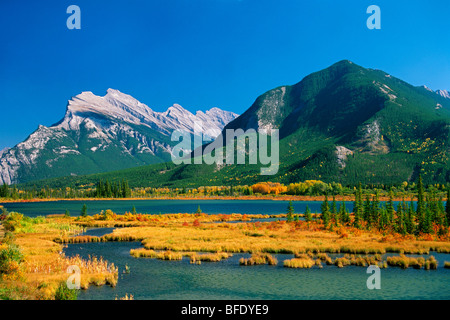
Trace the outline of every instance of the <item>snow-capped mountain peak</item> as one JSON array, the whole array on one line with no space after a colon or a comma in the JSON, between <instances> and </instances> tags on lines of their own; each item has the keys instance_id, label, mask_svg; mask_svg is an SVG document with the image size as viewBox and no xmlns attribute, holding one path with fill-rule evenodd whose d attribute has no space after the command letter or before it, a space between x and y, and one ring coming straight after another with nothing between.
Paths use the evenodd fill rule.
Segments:
<instances>
[{"instance_id":1,"label":"snow-capped mountain peak","mask_svg":"<svg viewBox=\"0 0 450 320\"><path fill-rule=\"evenodd\" d=\"M65 118L61 121L60 126L66 129L75 129L81 123L83 118L97 116L112 118L129 123L139 125L145 125L153 129L161 132L167 134L176 129L184 130L193 133L194 123L199 121L206 122L208 127L218 134L224 125L238 116L232 112L224 111L218 108L213 108L205 112L197 112L195 115L178 104L174 104L164 112L156 112L146 105L131 96L114 89L108 89L105 97L97 96L91 92L83 92L69 100Z\"/></svg>"},{"instance_id":2,"label":"snow-capped mountain peak","mask_svg":"<svg viewBox=\"0 0 450 320\"><path fill-rule=\"evenodd\" d=\"M105 96L98 96L88 90L71 98L68 102L64 118L53 126L47 127L42 125L25 140L14 147L0 153L0 184L5 183L9 184L70 174L82 174L114 170L170 160L170 152L175 142L171 142L170 135L175 129L194 133L194 126L201 121L204 129L203 134L213 138L219 135L224 126L239 115L217 108L213 108L205 112L197 112L195 115L178 104L174 104L164 112L156 112L130 95L126 94L114 89L108 89Z\"/></svg>"}]
</instances>

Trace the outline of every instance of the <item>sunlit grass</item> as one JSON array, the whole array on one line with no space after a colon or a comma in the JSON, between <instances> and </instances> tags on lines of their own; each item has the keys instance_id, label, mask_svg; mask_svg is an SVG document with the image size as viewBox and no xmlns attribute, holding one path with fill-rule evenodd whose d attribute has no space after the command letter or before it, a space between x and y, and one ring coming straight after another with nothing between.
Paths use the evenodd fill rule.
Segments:
<instances>
[{"instance_id":1,"label":"sunlit grass","mask_svg":"<svg viewBox=\"0 0 450 320\"><path fill-rule=\"evenodd\" d=\"M276 265L278 264L278 260L274 257L271 255L267 253L253 253L250 258L242 258L239 260L239 264L244 266L259 265L267 264L270 265Z\"/></svg>"},{"instance_id":2,"label":"sunlit grass","mask_svg":"<svg viewBox=\"0 0 450 320\"><path fill-rule=\"evenodd\" d=\"M316 263L313 259L309 258L294 258L292 259L284 260L283 265L285 266L283 267L294 268L309 268L313 267Z\"/></svg>"}]
</instances>

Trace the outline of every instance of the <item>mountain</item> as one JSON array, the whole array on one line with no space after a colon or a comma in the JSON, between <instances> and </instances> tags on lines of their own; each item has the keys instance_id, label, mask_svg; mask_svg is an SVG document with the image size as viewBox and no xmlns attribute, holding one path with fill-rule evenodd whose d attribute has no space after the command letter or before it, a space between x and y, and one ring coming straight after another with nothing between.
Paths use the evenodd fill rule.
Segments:
<instances>
[{"instance_id":1,"label":"mountain","mask_svg":"<svg viewBox=\"0 0 450 320\"><path fill-rule=\"evenodd\" d=\"M213 108L205 112L199 111L194 115L176 103L164 112L156 112L131 96L109 88L105 96L97 96L90 92L83 92L69 100L64 118L51 127L41 126L24 141L0 154L0 184L18 183L47 178L70 175L76 175L102 172L167 161L171 160L170 153L175 142L171 142L170 135L175 129L193 132L195 122L208 123L208 129L204 134L214 138L220 133L225 124L237 117L234 113Z\"/></svg>"},{"instance_id":2,"label":"mountain","mask_svg":"<svg viewBox=\"0 0 450 320\"><path fill-rule=\"evenodd\" d=\"M132 186L186 186L252 184L259 181L269 181L287 183L309 180L320 180L348 185L365 184L399 184L416 180L420 172L427 183L446 183L450 181L449 153L450 149L450 100L425 87L414 86L381 70L365 68L345 59L306 77L296 84L280 86L264 93L241 115L227 124L218 138L224 140L226 129L279 129L280 137L279 145L280 165L277 174L265 176L260 174L260 168L268 166L257 164L236 165L232 164L220 165L176 165L170 162L102 174L45 181L46 184L61 187L68 184L81 185L101 179L117 180L127 178Z\"/></svg>"},{"instance_id":3,"label":"mountain","mask_svg":"<svg viewBox=\"0 0 450 320\"><path fill-rule=\"evenodd\" d=\"M0 151L0 158L2 154L6 152L9 148L5 148L1 150Z\"/></svg>"},{"instance_id":4,"label":"mountain","mask_svg":"<svg viewBox=\"0 0 450 320\"><path fill-rule=\"evenodd\" d=\"M450 92L446 90L437 90L436 93L441 96L445 98L450 99Z\"/></svg>"}]
</instances>

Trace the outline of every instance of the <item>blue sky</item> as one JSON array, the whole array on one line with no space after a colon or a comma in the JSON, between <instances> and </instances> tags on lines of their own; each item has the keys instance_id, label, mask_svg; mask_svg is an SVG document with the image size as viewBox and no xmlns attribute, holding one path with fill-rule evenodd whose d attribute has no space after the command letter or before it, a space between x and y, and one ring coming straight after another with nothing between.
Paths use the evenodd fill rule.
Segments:
<instances>
[{"instance_id":1,"label":"blue sky","mask_svg":"<svg viewBox=\"0 0 450 320\"><path fill-rule=\"evenodd\" d=\"M90 91L103 96L109 87L130 94L156 111L163 111L176 102L192 112L218 107L238 113L244 112L260 94L277 86L296 83L310 73L325 68L341 59L347 59L365 67L381 69L414 85L426 85L433 89L450 89L450 23L448 19L450 0L420 1L340 0L301 1L297 0L187 0L110 1L76 0L39 1L1 0L0 5L0 148L11 147L22 141L41 124L49 126L63 118L67 100L83 91ZM74 4L81 8L81 30L70 30L66 27L67 7ZM370 30L366 27L367 7L374 4L381 8L381 30Z\"/></svg>"}]
</instances>

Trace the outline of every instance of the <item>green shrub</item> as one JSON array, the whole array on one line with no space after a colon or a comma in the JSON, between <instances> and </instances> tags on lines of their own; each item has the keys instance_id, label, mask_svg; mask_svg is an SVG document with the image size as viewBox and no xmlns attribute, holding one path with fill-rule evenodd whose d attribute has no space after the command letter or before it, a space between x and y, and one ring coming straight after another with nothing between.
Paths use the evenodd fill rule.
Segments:
<instances>
[{"instance_id":1,"label":"green shrub","mask_svg":"<svg viewBox=\"0 0 450 320\"><path fill-rule=\"evenodd\" d=\"M68 288L66 283L65 282L61 282L58 287L55 294L55 300L77 300L78 292L78 290L76 289L70 289Z\"/></svg>"},{"instance_id":2,"label":"green shrub","mask_svg":"<svg viewBox=\"0 0 450 320\"><path fill-rule=\"evenodd\" d=\"M8 273L11 271L11 267L13 264L18 265L22 262L24 261L24 259L23 255L18 246L14 244L10 244L7 248L0 250L0 273Z\"/></svg>"}]
</instances>

